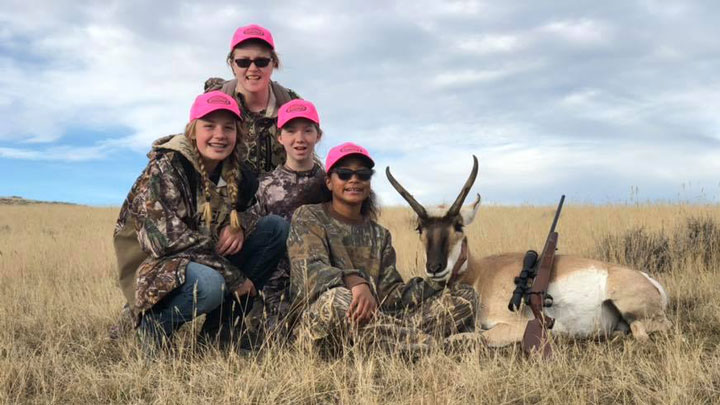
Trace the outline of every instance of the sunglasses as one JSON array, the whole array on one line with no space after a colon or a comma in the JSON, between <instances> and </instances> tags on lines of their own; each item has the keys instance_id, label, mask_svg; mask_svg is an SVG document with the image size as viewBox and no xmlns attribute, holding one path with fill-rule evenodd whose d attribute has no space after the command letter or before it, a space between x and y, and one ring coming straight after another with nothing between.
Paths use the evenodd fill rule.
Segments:
<instances>
[{"instance_id":1,"label":"sunglasses","mask_svg":"<svg viewBox=\"0 0 720 405\"><path fill-rule=\"evenodd\" d=\"M253 62L257 68L263 68L269 65L272 60L271 58L263 57L253 59L245 58L235 59L234 61L236 65L240 68L248 68Z\"/></svg>"},{"instance_id":2,"label":"sunglasses","mask_svg":"<svg viewBox=\"0 0 720 405\"><path fill-rule=\"evenodd\" d=\"M371 178L374 173L374 170L367 168L362 168L357 170L353 170L345 168L338 168L331 171L335 172L340 180L347 181L351 179L354 174L361 181L367 181Z\"/></svg>"}]
</instances>

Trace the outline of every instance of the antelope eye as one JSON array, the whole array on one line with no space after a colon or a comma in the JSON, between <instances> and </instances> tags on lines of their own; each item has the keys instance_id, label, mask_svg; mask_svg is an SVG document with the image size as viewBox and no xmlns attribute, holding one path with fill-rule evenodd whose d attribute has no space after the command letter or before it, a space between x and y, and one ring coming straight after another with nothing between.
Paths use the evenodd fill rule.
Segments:
<instances>
[{"instance_id":1,"label":"antelope eye","mask_svg":"<svg viewBox=\"0 0 720 405\"><path fill-rule=\"evenodd\" d=\"M456 232L463 232L463 224L459 222L457 222L454 224L454 228Z\"/></svg>"}]
</instances>

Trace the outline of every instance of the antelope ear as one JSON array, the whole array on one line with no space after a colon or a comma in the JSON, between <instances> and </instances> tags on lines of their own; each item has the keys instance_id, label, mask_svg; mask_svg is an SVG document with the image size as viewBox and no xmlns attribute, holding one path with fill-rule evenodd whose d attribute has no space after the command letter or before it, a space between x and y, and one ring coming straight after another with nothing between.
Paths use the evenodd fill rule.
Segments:
<instances>
[{"instance_id":1,"label":"antelope ear","mask_svg":"<svg viewBox=\"0 0 720 405\"><path fill-rule=\"evenodd\" d=\"M470 225L473 221L476 215L481 203L481 198L480 194L477 194L475 202L469 207L463 208L460 213L463 219L463 223L465 226Z\"/></svg>"}]
</instances>

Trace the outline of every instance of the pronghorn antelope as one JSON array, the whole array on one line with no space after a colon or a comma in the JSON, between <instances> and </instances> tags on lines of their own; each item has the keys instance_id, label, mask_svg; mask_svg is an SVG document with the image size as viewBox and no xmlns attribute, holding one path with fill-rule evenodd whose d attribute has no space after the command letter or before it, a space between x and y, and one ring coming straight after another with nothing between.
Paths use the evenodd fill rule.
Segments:
<instances>
[{"instance_id":1,"label":"pronghorn antelope","mask_svg":"<svg viewBox=\"0 0 720 405\"><path fill-rule=\"evenodd\" d=\"M479 258L472 257L469 253L464 227L472 223L480 204L480 194L470 207L461 208L476 178L478 166L477 158L473 155L474 163L472 171L456 200L446 211L429 212L392 176L388 167L385 171L391 184L410 205L418 217L418 230L427 255L426 274L433 279L449 280L453 272L457 273L457 280L474 286L480 297L478 324L483 330L482 335L488 345L497 347L521 341L528 320L533 318L530 309L524 306L517 312L509 312L508 303L515 287L514 280L522 268L524 253L508 253ZM630 333L637 339L646 340L649 332L667 330L671 325L665 314L667 295L662 286L645 273L622 266L591 259L565 255L556 255L548 292L553 298L553 305L545 309L546 314L556 319L553 332L575 337L586 337L599 334L608 335L615 332ZM465 263L460 263L467 256Z\"/></svg>"}]
</instances>

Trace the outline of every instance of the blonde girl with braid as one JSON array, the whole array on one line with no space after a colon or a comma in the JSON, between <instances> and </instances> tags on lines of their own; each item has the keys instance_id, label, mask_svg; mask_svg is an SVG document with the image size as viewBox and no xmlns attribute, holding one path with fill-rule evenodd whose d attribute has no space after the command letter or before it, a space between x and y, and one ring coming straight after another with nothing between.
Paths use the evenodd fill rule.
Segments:
<instances>
[{"instance_id":1,"label":"blonde girl with braid","mask_svg":"<svg viewBox=\"0 0 720 405\"><path fill-rule=\"evenodd\" d=\"M184 134L162 138L154 143L148 165L133 186L121 210L114 237L121 287L135 318L144 350L152 352L168 343L177 329L184 323L201 314L207 314L201 333L204 340L210 342L219 337L225 342L241 334L243 311L285 252L288 223L276 216L267 216L261 219L247 210L257 189L257 180L240 159L239 121L241 114L235 100L221 92L215 91L198 96L193 104Z\"/></svg>"}]
</instances>

